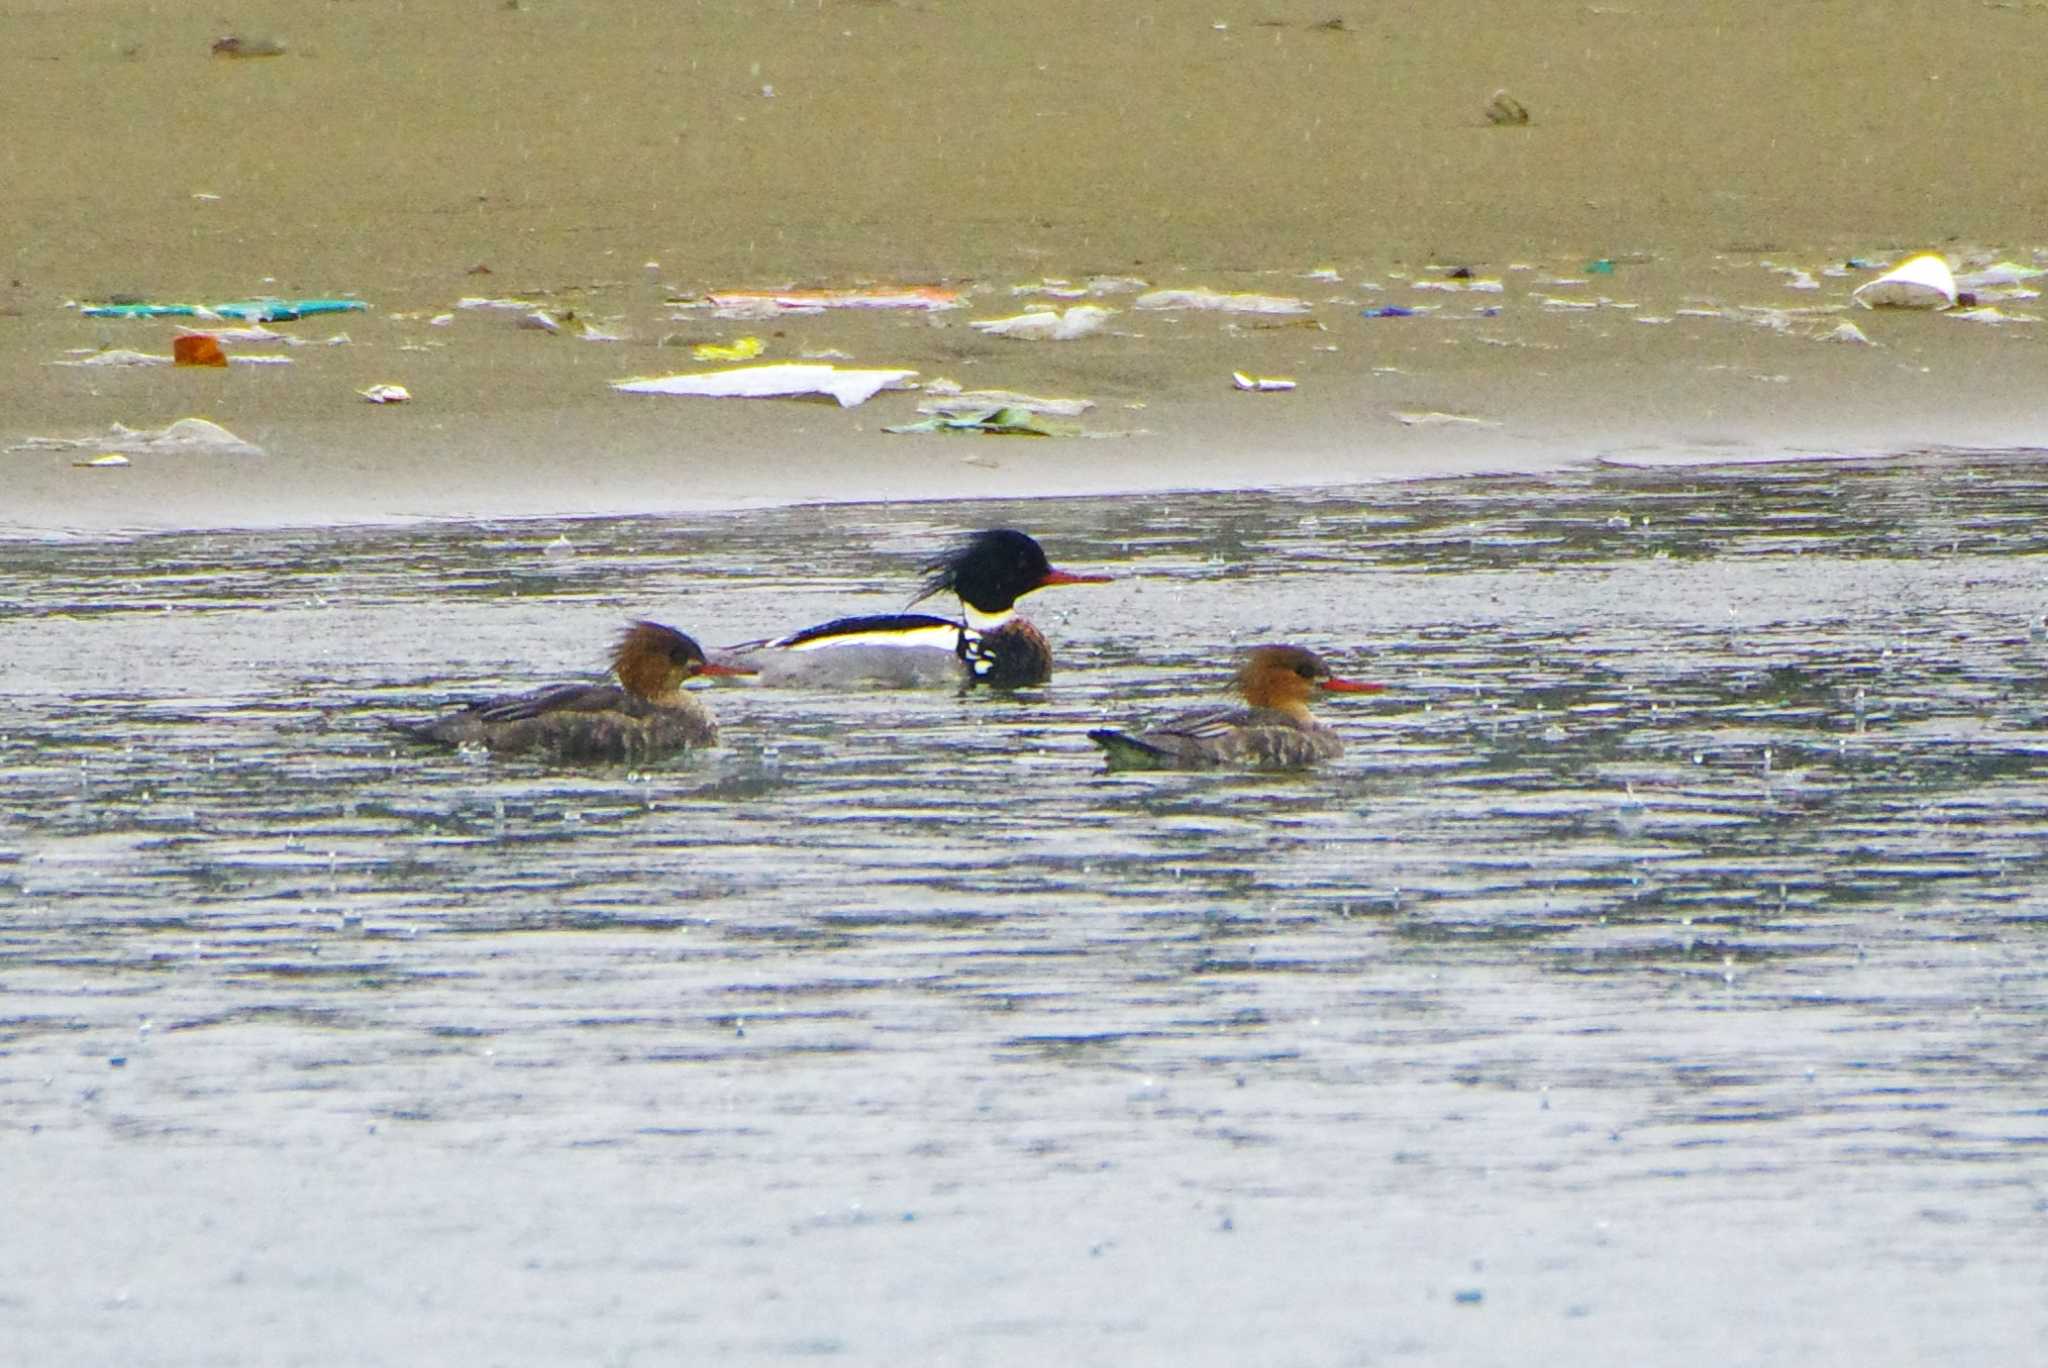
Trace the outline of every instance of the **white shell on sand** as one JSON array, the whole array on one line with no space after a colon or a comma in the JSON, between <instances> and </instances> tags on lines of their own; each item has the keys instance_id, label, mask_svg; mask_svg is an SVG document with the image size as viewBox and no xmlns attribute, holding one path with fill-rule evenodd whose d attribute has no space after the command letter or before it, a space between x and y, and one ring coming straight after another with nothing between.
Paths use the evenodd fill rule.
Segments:
<instances>
[{"instance_id":1,"label":"white shell on sand","mask_svg":"<svg viewBox=\"0 0 2048 1368\"><path fill-rule=\"evenodd\" d=\"M1926 253L1906 260L1875 280L1868 282L1854 291L1853 298L1865 307L1885 307L1919 309L1946 309L1956 304L1957 290L1952 271L1940 254Z\"/></svg>"},{"instance_id":2,"label":"white shell on sand","mask_svg":"<svg viewBox=\"0 0 2048 1368\"><path fill-rule=\"evenodd\" d=\"M715 397L792 397L813 394L829 395L843 407L858 406L882 389L899 383L917 374L913 370L843 369L821 364L781 363L613 382L613 388L623 393L689 395Z\"/></svg>"}]
</instances>

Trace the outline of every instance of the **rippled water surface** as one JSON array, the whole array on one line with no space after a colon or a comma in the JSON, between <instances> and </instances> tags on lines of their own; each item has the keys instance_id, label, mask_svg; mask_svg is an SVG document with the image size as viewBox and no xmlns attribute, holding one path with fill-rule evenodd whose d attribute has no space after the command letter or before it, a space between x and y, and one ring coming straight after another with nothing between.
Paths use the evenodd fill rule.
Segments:
<instances>
[{"instance_id":1,"label":"rippled water surface","mask_svg":"<svg viewBox=\"0 0 2048 1368\"><path fill-rule=\"evenodd\" d=\"M652 520L210 535L0 547L0 1138L12 1233L0 1246L0 1335L41 1363L637 1362L2026 1362L2048 1335L2048 467L1954 459L1916 464L1639 473L1273 496L810 510ZM1013 696L716 691L724 748L646 772L511 764L398 747L383 726L483 692L587 674L626 615L666 620L715 645L907 598L920 557L962 529L1000 521L1036 531L1059 564L1118 577L1026 601L1061 657L1053 686ZM1325 704L1351 752L1310 776L1106 775L1084 731L1208 701L1243 644L1300 640L1390 692Z\"/></svg>"}]
</instances>

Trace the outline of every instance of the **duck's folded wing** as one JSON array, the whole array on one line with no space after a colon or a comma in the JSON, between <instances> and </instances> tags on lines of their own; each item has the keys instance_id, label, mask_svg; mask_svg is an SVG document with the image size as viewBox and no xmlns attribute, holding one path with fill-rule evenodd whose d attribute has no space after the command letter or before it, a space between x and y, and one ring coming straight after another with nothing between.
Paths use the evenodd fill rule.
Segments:
<instances>
[{"instance_id":1,"label":"duck's folded wing","mask_svg":"<svg viewBox=\"0 0 2048 1368\"><path fill-rule=\"evenodd\" d=\"M492 723L514 722L553 713L588 713L631 710L632 696L617 686L572 683L552 686L475 705L470 711L475 720Z\"/></svg>"},{"instance_id":2,"label":"duck's folded wing","mask_svg":"<svg viewBox=\"0 0 2048 1368\"><path fill-rule=\"evenodd\" d=\"M1134 735L1105 728L1089 732L1089 739L1102 748L1114 768L1203 768L1238 758L1247 724L1256 714L1244 709L1220 708L1182 714Z\"/></svg>"},{"instance_id":3,"label":"duck's folded wing","mask_svg":"<svg viewBox=\"0 0 2048 1368\"><path fill-rule=\"evenodd\" d=\"M1193 741L1210 741L1236 735L1246 727L1261 724L1263 715L1254 710L1239 708L1216 708L1181 714L1145 731L1148 738L1163 736L1181 737Z\"/></svg>"}]
</instances>

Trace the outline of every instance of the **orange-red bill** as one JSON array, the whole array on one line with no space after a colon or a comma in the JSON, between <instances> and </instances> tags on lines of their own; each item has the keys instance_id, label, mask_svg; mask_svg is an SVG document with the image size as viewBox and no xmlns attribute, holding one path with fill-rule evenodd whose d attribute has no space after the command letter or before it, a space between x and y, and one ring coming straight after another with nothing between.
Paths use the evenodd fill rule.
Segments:
<instances>
[{"instance_id":1,"label":"orange-red bill","mask_svg":"<svg viewBox=\"0 0 2048 1368\"><path fill-rule=\"evenodd\" d=\"M1321 686L1324 690L1334 692L1373 693L1385 691L1387 686L1381 683L1360 681L1334 676L1322 682Z\"/></svg>"},{"instance_id":2,"label":"orange-red bill","mask_svg":"<svg viewBox=\"0 0 2048 1368\"><path fill-rule=\"evenodd\" d=\"M1112 582L1113 577L1105 574L1082 574L1053 568L1046 574L1037 587L1072 584L1088 584Z\"/></svg>"},{"instance_id":3,"label":"orange-red bill","mask_svg":"<svg viewBox=\"0 0 2048 1368\"><path fill-rule=\"evenodd\" d=\"M696 673L705 676L739 677L757 675L759 670L751 667L727 663L706 661Z\"/></svg>"}]
</instances>

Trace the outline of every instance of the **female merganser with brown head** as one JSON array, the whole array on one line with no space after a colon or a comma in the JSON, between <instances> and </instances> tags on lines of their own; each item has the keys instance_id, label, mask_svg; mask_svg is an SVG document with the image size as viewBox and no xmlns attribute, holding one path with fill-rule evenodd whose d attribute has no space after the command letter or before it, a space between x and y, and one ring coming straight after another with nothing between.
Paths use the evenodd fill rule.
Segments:
<instances>
[{"instance_id":1,"label":"female merganser with brown head","mask_svg":"<svg viewBox=\"0 0 2048 1368\"><path fill-rule=\"evenodd\" d=\"M617 643L610 663L618 685L563 684L485 701L430 722L396 725L414 738L449 746L480 745L497 755L534 755L567 762L641 762L682 750L715 744L719 728L708 707L682 690L691 678L742 673L741 667L708 662L697 642L677 630L648 621L633 621Z\"/></svg>"},{"instance_id":2,"label":"female merganser with brown head","mask_svg":"<svg viewBox=\"0 0 2048 1368\"><path fill-rule=\"evenodd\" d=\"M1135 735L1110 729L1091 730L1088 737L1103 749L1112 768L1190 769L1235 765L1264 769L1298 768L1341 756L1344 746L1335 732L1309 715L1308 701L1316 692L1377 693L1385 686L1337 677L1317 653L1298 646L1276 645L1255 648L1234 678L1233 687L1249 706L1190 712Z\"/></svg>"},{"instance_id":3,"label":"female merganser with brown head","mask_svg":"<svg viewBox=\"0 0 2048 1368\"><path fill-rule=\"evenodd\" d=\"M926 580L911 604L948 591L961 599L961 619L906 613L841 618L781 637L738 645L720 656L751 668L762 684L804 687L923 687L980 683L1002 688L1045 683L1051 675L1052 654L1043 633L1017 613L1017 600L1033 591L1054 585L1108 582L1111 576L1054 569L1037 540L1011 528L978 532L925 564Z\"/></svg>"}]
</instances>

